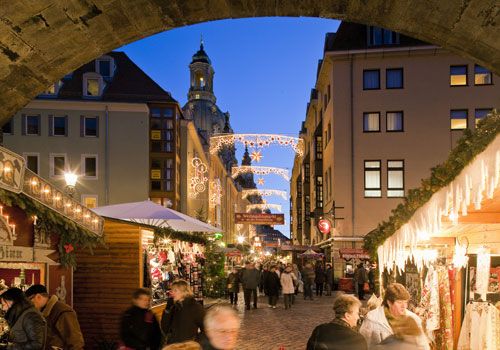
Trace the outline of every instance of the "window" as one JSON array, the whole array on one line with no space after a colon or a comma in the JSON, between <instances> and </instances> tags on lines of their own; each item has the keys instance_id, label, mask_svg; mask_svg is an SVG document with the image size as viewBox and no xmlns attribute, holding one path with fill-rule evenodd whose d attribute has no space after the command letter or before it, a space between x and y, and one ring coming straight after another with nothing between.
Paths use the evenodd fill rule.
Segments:
<instances>
[{"instance_id":1,"label":"window","mask_svg":"<svg viewBox=\"0 0 500 350\"><path fill-rule=\"evenodd\" d=\"M399 34L390 30L374 26L370 26L367 28L368 32L368 39L367 41L369 46L375 46L386 45L399 44Z\"/></svg>"},{"instance_id":2,"label":"window","mask_svg":"<svg viewBox=\"0 0 500 350\"><path fill-rule=\"evenodd\" d=\"M468 122L467 123L468 115L468 111L466 110L451 110L450 112L450 116L451 130L462 130L467 128Z\"/></svg>"},{"instance_id":3,"label":"window","mask_svg":"<svg viewBox=\"0 0 500 350\"><path fill-rule=\"evenodd\" d=\"M386 131L389 132L400 132L404 131L404 122L403 113L402 111L399 111L395 112L387 112L386 115Z\"/></svg>"},{"instance_id":4,"label":"window","mask_svg":"<svg viewBox=\"0 0 500 350\"><path fill-rule=\"evenodd\" d=\"M398 89L403 88L403 68L396 68L392 69L387 69L386 72L386 88L389 89Z\"/></svg>"},{"instance_id":5,"label":"window","mask_svg":"<svg viewBox=\"0 0 500 350\"><path fill-rule=\"evenodd\" d=\"M305 163L304 166L304 181L305 183L309 183L310 181L310 165L309 163Z\"/></svg>"},{"instance_id":6,"label":"window","mask_svg":"<svg viewBox=\"0 0 500 350\"><path fill-rule=\"evenodd\" d=\"M174 159L170 158L152 158L151 163L150 175L151 181L151 191L155 191L166 192L173 191L174 175Z\"/></svg>"},{"instance_id":7,"label":"window","mask_svg":"<svg viewBox=\"0 0 500 350\"><path fill-rule=\"evenodd\" d=\"M96 195L91 195L86 194L82 195L82 204L86 207L90 209L94 208L98 206L98 196Z\"/></svg>"},{"instance_id":8,"label":"window","mask_svg":"<svg viewBox=\"0 0 500 350\"><path fill-rule=\"evenodd\" d=\"M97 60L97 72L104 77L109 77L112 75L111 72L112 68L111 67L112 63L110 59L103 59L101 60Z\"/></svg>"},{"instance_id":9,"label":"window","mask_svg":"<svg viewBox=\"0 0 500 350\"><path fill-rule=\"evenodd\" d=\"M404 197L405 193L404 192L404 160L388 160L387 165L387 197Z\"/></svg>"},{"instance_id":10,"label":"window","mask_svg":"<svg viewBox=\"0 0 500 350\"><path fill-rule=\"evenodd\" d=\"M37 174L39 174L39 168L40 164L39 163L39 153L25 153L23 154L26 161L26 167L30 170Z\"/></svg>"},{"instance_id":11,"label":"window","mask_svg":"<svg viewBox=\"0 0 500 350\"><path fill-rule=\"evenodd\" d=\"M101 96L103 91L104 85L103 78L100 74L94 73L85 73L82 80L83 86L83 97L95 98Z\"/></svg>"},{"instance_id":12,"label":"window","mask_svg":"<svg viewBox=\"0 0 500 350\"><path fill-rule=\"evenodd\" d=\"M98 133L99 121L98 117L91 117L81 116L81 136L84 137L98 137Z\"/></svg>"},{"instance_id":13,"label":"window","mask_svg":"<svg viewBox=\"0 0 500 350\"><path fill-rule=\"evenodd\" d=\"M49 161L50 169L50 176L53 177L61 177L63 176L65 171L66 171L66 155L64 154L50 154L50 163Z\"/></svg>"},{"instance_id":14,"label":"window","mask_svg":"<svg viewBox=\"0 0 500 350\"><path fill-rule=\"evenodd\" d=\"M380 113L378 112L366 112L368 113L363 113L363 131L366 132L379 132L380 130Z\"/></svg>"},{"instance_id":15,"label":"window","mask_svg":"<svg viewBox=\"0 0 500 350\"><path fill-rule=\"evenodd\" d=\"M461 65L459 66L450 66L450 86L467 86L467 65Z\"/></svg>"},{"instance_id":16,"label":"window","mask_svg":"<svg viewBox=\"0 0 500 350\"><path fill-rule=\"evenodd\" d=\"M175 129L174 118L175 112L173 108L150 107L150 126L151 152L159 153L164 152L173 152L175 143Z\"/></svg>"},{"instance_id":17,"label":"window","mask_svg":"<svg viewBox=\"0 0 500 350\"><path fill-rule=\"evenodd\" d=\"M82 171L82 175L84 178L91 179L97 179L97 169L98 165L97 160L97 155L82 155L81 166Z\"/></svg>"},{"instance_id":18,"label":"window","mask_svg":"<svg viewBox=\"0 0 500 350\"><path fill-rule=\"evenodd\" d=\"M304 220L307 222L311 221L310 220L310 195L305 195L304 198Z\"/></svg>"},{"instance_id":19,"label":"window","mask_svg":"<svg viewBox=\"0 0 500 350\"><path fill-rule=\"evenodd\" d=\"M492 72L487 69L481 66L475 64L474 69L474 79L475 85L491 85L492 83Z\"/></svg>"},{"instance_id":20,"label":"window","mask_svg":"<svg viewBox=\"0 0 500 350\"><path fill-rule=\"evenodd\" d=\"M40 135L40 115L26 115L28 116L23 116L23 134L26 135Z\"/></svg>"},{"instance_id":21,"label":"window","mask_svg":"<svg viewBox=\"0 0 500 350\"><path fill-rule=\"evenodd\" d=\"M67 136L67 117L65 116L49 116L49 136Z\"/></svg>"},{"instance_id":22,"label":"window","mask_svg":"<svg viewBox=\"0 0 500 350\"><path fill-rule=\"evenodd\" d=\"M490 113L491 113L492 109L491 108L487 108L485 109L475 109L475 125L477 128L478 123Z\"/></svg>"},{"instance_id":23,"label":"window","mask_svg":"<svg viewBox=\"0 0 500 350\"><path fill-rule=\"evenodd\" d=\"M50 85L45 91L40 94L41 97L55 97L58 95L59 91L63 84L62 81L57 81L57 82Z\"/></svg>"},{"instance_id":24,"label":"window","mask_svg":"<svg viewBox=\"0 0 500 350\"><path fill-rule=\"evenodd\" d=\"M369 90L380 89L380 70L376 69L377 70L364 70L363 73L363 89L365 90Z\"/></svg>"},{"instance_id":25,"label":"window","mask_svg":"<svg viewBox=\"0 0 500 350\"><path fill-rule=\"evenodd\" d=\"M379 160L364 161L364 193L365 197L381 197L381 161Z\"/></svg>"},{"instance_id":26,"label":"window","mask_svg":"<svg viewBox=\"0 0 500 350\"><path fill-rule=\"evenodd\" d=\"M322 137L321 135L316 135L315 138L315 152L316 160L320 160L323 159L322 147L323 142Z\"/></svg>"},{"instance_id":27,"label":"window","mask_svg":"<svg viewBox=\"0 0 500 350\"><path fill-rule=\"evenodd\" d=\"M9 121L2 126L2 130L3 134L13 134L13 119L10 119Z\"/></svg>"},{"instance_id":28,"label":"window","mask_svg":"<svg viewBox=\"0 0 500 350\"><path fill-rule=\"evenodd\" d=\"M87 96L99 96L99 80L97 79L87 79L86 84L87 82L86 86Z\"/></svg>"},{"instance_id":29,"label":"window","mask_svg":"<svg viewBox=\"0 0 500 350\"><path fill-rule=\"evenodd\" d=\"M316 176L316 208L322 208L323 206L323 177L321 176Z\"/></svg>"}]
</instances>

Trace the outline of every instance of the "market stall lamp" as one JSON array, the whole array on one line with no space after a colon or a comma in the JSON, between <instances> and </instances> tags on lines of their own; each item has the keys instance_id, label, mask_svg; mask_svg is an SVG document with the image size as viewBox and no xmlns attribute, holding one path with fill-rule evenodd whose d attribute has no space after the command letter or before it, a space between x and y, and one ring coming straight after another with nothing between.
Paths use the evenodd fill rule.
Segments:
<instances>
[{"instance_id":1,"label":"market stall lamp","mask_svg":"<svg viewBox=\"0 0 500 350\"><path fill-rule=\"evenodd\" d=\"M455 248L453 258L453 266L458 270L459 270L466 267L468 262L467 250L467 246L459 244L458 239L455 245L455 246Z\"/></svg>"},{"instance_id":2,"label":"market stall lamp","mask_svg":"<svg viewBox=\"0 0 500 350\"><path fill-rule=\"evenodd\" d=\"M74 173L70 172L65 172L64 174L64 178L66 183L66 187L65 189L69 196L71 197L75 194L76 188L76 184L79 176Z\"/></svg>"}]
</instances>

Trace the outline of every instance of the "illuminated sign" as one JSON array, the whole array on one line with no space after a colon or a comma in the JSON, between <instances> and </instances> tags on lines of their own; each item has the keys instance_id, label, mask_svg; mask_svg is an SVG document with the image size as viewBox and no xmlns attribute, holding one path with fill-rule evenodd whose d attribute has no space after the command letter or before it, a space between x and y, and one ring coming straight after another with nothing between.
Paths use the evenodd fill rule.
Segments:
<instances>
[{"instance_id":1,"label":"illuminated sign","mask_svg":"<svg viewBox=\"0 0 500 350\"><path fill-rule=\"evenodd\" d=\"M235 213L235 222L244 224L267 225L284 225L284 214L278 214L256 213Z\"/></svg>"},{"instance_id":2,"label":"illuminated sign","mask_svg":"<svg viewBox=\"0 0 500 350\"><path fill-rule=\"evenodd\" d=\"M317 227L320 232L324 234L329 234L331 229L331 224L329 220L325 219L320 219L317 224Z\"/></svg>"}]
</instances>

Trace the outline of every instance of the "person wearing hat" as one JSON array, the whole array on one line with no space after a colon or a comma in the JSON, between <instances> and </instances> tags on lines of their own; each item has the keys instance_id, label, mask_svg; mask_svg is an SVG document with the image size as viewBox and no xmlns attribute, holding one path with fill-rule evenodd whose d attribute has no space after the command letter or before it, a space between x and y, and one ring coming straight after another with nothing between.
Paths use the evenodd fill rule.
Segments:
<instances>
[{"instance_id":1,"label":"person wearing hat","mask_svg":"<svg viewBox=\"0 0 500 350\"><path fill-rule=\"evenodd\" d=\"M70 306L58 300L58 296L52 295L50 297L45 286L39 284L35 284L26 290L25 295L42 314L46 320L48 329L46 345L45 349L51 349L79 350L84 349L84 341L76 313Z\"/></svg>"}]
</instances>

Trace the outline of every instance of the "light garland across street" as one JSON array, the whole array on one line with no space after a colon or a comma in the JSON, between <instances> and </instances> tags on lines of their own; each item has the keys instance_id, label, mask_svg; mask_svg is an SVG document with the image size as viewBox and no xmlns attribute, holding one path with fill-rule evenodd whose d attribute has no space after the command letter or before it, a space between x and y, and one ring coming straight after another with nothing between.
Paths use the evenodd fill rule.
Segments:
<instances>
[{"instance_id":1,"label":"light garland across street","mask_svg":"<svg viewBox=\"0 0 500 350\"><path fill-rule=\"evenodd\" d=\"M287 193L286 191L270 189L250 189L248 190L243 190L242 193L242 198L244 199L248 197L249 196L255 195L264 196L279 196L285 200L287 200Z\"/></svg>"},{"instance_id":2,"label":"light garland across street","mask_svg":"<svg viewBox=\"0 0 500 350\"><path fill-rule=\"evenodd\" d=\"M225 147L234 145L237 142L244 144L245 146L257 148L266 147L273 145L277 145L291 148L300 156L302 156L304 152L304 144L303 139L295 137L285 136L277 134L226 134L210 137L210 154L216 154Z\"/></svg>"},{"instance_id":3,"label":"light garland across street","mask_svg":"<svg viewBox=\"0 0 500 350\"><path fill-rule=\"evenodd\" d=\"M261 166L239 166L237 167L232 167L232 177L235 178L241 174L252 173L256 175L265 175L274 174L278 175L282 177L289 182L289 173L288 169L284 168L271 167Z\"/></svg>"},{"instance_id":4,"label":"light garland across street","mask_svg":"<svg viewBox=\"0 0 500 350\"><path fill-rule=\"evenodd\" d=\"M271 204L265 203L267 204L251 204L246 206L247 210L247 212L251 212L249 211L257 209L261 210L265 210L269 209L272 210L276 210L280 212L282 211L282 206L278 204Z\"/></svg>"}]
</instances>

